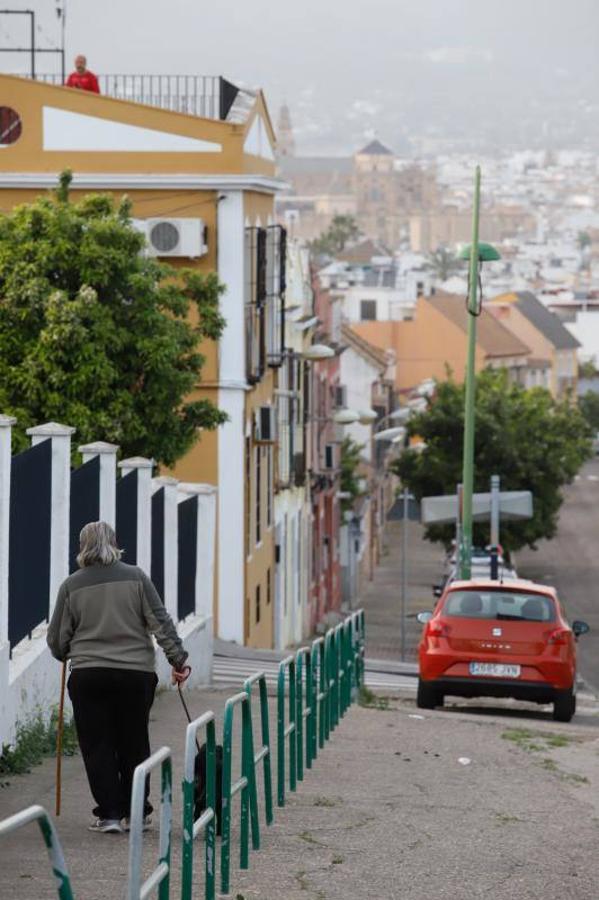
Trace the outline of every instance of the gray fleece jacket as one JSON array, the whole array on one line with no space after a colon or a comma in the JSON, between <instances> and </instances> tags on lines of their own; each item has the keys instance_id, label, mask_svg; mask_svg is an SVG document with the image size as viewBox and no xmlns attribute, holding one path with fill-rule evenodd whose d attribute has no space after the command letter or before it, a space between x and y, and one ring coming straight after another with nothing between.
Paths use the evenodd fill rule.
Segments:
<instances>
[{"instance_id":1,"label":"gray fleece jacket","mask_svg":"<svg viewBox=\"0 0 599 900\"><path fill-rule=\"evenodd\" d=\"M150 579L140 568L118 561L107 566L97 565L82 568L67 578L60 587L54 612L47 633L47 642L54 657L61 661L70 658L72 668L107 667L154 672L155 654L151 634L155 636L171 665L180 668L188 657L174 625Z\"/></svg>"}]
</instances>

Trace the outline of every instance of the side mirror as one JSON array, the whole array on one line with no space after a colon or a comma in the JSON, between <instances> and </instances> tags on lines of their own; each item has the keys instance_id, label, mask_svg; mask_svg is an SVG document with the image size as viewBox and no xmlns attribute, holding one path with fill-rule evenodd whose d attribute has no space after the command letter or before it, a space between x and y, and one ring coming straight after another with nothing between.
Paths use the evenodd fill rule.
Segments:
<instances>
[{"instance_id":1,"label":"side mirror","mask_svg":"<svg viewBox=\"0 0 599 900\"><path fill-rule=\"evenodd\" d=\"M433 613L429 611L425 611L418 613L416 617L418 622L422 624L425 624L431 620L433 616Z\"/></svg>"},{"instance_id":2,"label":"side mirror","mask_svg":"<svg viewBox=\"0 0 599 900\"><path fill-rule=\"evenodd\" d=\"M433 587L433 596L436 598L440 598L442 594L443 590L442 586L436 585L434 586Z\"/></svg>"},{"instance_id":3,"label":"side mirror","mask_svg":"<svg viewBox=\"0 0 599 900\"><path fill-rule=\"evenodd\" d=\"M575 637L577 638L582 635L587 633L590 631L590 627L587 622L580 620L575 620L572 624L572 630Z\"/></svg>"}]
</instances>

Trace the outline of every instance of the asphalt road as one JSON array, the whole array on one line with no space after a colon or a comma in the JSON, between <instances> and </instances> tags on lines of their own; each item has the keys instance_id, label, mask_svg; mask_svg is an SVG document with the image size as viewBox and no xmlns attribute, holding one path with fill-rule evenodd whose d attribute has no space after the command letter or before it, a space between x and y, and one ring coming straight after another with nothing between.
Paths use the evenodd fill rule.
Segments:
<instances>
[{"instance_id":1,"label":"asphalt road","mask_svg":"<svg viewBox=\"0 0 599 900\"><path fill-rule=\"evenodd\" d=\"M541 541L537 551L523 550L517 554L517 568L520 575L544 583L555 585L571 622L575 618L587 620L592 632L580 638L578 645L579 671L583 678L595 691L599 692L599 458L587 463L574 483L564 490L565 502L561 509L558 533L552 541Z\"/></svg>"}]
</instances>

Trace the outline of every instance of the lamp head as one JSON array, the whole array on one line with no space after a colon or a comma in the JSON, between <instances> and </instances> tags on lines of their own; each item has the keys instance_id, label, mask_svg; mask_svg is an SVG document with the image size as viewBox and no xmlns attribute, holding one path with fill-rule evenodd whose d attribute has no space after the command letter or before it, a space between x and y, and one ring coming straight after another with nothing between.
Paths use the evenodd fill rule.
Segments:
<instances>
[{"instance_id":1,"label":"lamp head","mask_svg":"<svg viewBox=\"0 0 599 900\"><path fill-rule=\"evenodd\" d=\"M478 258L480 262L495 261L501 259L501 255L491 244L483 242L478 242ZM467 243L461 250L458 255L458 258L464 260L470 260L471 252L471 245Z\"/></svg>"}]
</instances>

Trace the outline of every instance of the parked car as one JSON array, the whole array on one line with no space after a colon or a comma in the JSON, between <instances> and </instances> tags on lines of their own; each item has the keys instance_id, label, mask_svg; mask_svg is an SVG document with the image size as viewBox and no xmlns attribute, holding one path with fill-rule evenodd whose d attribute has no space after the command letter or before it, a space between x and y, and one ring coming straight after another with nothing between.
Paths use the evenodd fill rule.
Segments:
<instances>
[{"instance_id":1,"label":"parked car","mask_svg":"<svg viewBox=\"0 0 599 900\"><path fill-rule=\"evenodd\" d=\"M453 582L459 579L459 571L457 567L454 567L440 584L433 585L433 595L440 598L445 588ZM481 563L473 561L471 568L471 579L486 579L490 578L490 563ZM516 570L501 563L498 570L498 581L494 583L519 580Z\"/></svg>"},{"instance_id":2,"label":"parked car","mask_svg":"<svg viewBox=\"0 0 599 900\"><path fill-rule=\"evenodd\" d=\"M554 703L553 718L558 721L570 721L576 709L576 639L590 629L586 622L578 621L568 624L554 588L529 581L518 580L501 583L487 579L473 579L468 581L453 581L447 585L433 612L421 612L417 618L424 626L419 648L419 672L417 706L429 709L443 705L445 695L464 697L509 697L541 703Z\"/></svg>"}]
</instances>

